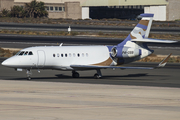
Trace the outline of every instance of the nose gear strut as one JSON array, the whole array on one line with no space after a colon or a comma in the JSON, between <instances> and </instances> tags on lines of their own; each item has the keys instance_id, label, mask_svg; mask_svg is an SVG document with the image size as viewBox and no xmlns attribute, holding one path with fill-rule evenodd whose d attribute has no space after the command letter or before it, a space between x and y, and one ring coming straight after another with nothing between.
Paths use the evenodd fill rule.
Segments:
<instances>
[{"instance_id":1,"label":"nose gear strut","mask_svg":"<svg viewBox=\"0 0 180 120\"><path fill-rule=\"evenodd\" d=\"M26 71L27 76L27 80L31 80L31 77L32 73L31 69L27 69L27 73Z\"/></svg>"}]
</instances>

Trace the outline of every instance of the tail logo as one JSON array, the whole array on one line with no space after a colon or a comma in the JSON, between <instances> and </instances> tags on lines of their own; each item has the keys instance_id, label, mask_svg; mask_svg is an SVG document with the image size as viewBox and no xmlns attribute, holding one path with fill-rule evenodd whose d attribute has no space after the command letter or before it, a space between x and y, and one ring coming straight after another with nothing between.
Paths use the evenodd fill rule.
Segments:
<instances>
[{"instance_id":1,"label":"tail logo","mask_svg":"<svg viewBox=\"0 0 180 120\"><path fill-rule=\"evenodd\" d=\"M141 20L138 25L134 28L130 35L131 37L131 39L143 39L145 36L146 32L149 22L149 20Z\"/></svg>"}]
</instances>

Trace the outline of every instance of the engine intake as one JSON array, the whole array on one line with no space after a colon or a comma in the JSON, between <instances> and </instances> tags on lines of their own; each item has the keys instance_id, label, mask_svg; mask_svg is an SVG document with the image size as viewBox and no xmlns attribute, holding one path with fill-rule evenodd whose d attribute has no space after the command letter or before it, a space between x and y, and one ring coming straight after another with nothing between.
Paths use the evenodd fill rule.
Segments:
<instances>
[{"instance_id":1,"label":"engine intake","mask_svg":"<svg viewBox=\"0 0 180 120\"><path fill-rule=\"evenodd\" d=\"M117 53L118 52L116 47L114 47L111 49L111 53L112 57L116 57Z\"/></svg>"},{"instance_id":2,"label":"engine intake","mask_svg":"<svg viewBox=\"0 0 180 120\"><path fill-rule=\"evenodd\" d=\"M123 47L114 47L111 49L111 53L112 57L121 58L131 58L136 57L141 55L141 50L136 48L125 47L121 48Z\"/></svg>"}]
</instances>

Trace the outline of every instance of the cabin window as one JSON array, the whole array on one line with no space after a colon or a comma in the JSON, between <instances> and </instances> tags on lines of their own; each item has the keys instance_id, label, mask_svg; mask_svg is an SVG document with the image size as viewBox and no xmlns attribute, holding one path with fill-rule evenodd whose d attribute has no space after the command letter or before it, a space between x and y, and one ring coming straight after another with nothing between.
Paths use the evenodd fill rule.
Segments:
<instances>
[{"instance_id":1,"label":"cabin window","mask_svg":"<svg viewBox=\"0 0 180 120\"><path fill-rule=\"evenodd\" d=\"M65 54L65 57L67 57L67 54Z\"/></svg>"},{"instance_id":2,"label":"cabin window","mask_svg":"<svg viewBox=\"0 0 180 120\"><path fill-rule=\"evenodd\" d=\"M33 55L32 51L30 51L28 55Z\"/></svg>"},{"instance_id":3,"label":"cabin window","mask_svg":"<svg viewBox=\"0 0 180 120\"><path fill-rule=\"evenodd\" d=\"M73 53L73 57L75 57L75 53Z\"/></svg>"},{"instance_id":4,"label":"cabin window","mask_svg":"<svg viewBox=\"0 0 180 120\"><path fill-rule=\"evenodd\" d=\"M55 57L55 54L53 54L53 57Z\"/></svg>"},{"instance_id":5,"label":"cabin window","mask_svg":"<svg viewBox=\"0 0 180 120\"><path fill-rule=\"evenodd\" d=\"M82 53L82 57L84 57L84 53Z\"/></svg>"},{"instance_id":6,"label":"cabin window","mask_svg":"<svg viewBox=\"0 0 180 120\"><path fill-rule=\"evenodd\" d=\"M86 53L86 57L88 57L88 53Z\"/></svg>"},{"instance_id":7,"label":"cabin window","mask_svg":"<svg viewBox=\"0 0 180 120\"><path fill-rule=\"evenodd\" d=\"M61 57L63 57L63 54L61 54Z\"/></svg>"},{"instance_id":8,"label":"cabin window","mask_svg":"<svg viewBox=\"0 0 180 120\"><path fill-rule=\"evenodd\" d=\"M80 57L80 54L78 52L77 56Z\"/></svg>"},{"instance_id":9,"label":"cabin window","mask_svg":"<svg viewBox=\"0 0 180 120\"><path fill-rule=\"evenodd\" d=\"M59 57L59 53L58 52L57 57Z\"/></svg>"},{"instance_id":10,"label":"cabin window","mask_svg":"<svg viewBox=\"0 0 180 120\"><path fill-rule=\"evenodd\" d=\"M23 51L19 54L20 56L24 54L24 51Z\"/></svg>"},{"instance_id":11,"label":"cabin window","mask_svg":"<svg viewBox=\"0 0 180 120\"><path fill-rule=\"evenodd\" d=\"M69 53L69 57L71 57L71 53Z\"/></svg>"}]
</instances>

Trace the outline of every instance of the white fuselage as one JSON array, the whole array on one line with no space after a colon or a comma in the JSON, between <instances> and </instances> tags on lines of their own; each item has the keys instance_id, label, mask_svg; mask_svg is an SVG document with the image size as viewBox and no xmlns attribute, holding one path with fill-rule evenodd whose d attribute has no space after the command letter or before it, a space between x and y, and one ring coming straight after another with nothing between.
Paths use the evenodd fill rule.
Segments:
<instances>
[{"instance_id":1,"label":"white fuselage","mask_svg":"<svg viewBox=\"0 0 180 120\"><path fill-rule=\"evenodd\" d=\"M41 47L32 47L21 50L22 51L26 52L30 52L30 51L34 54L32 55L16 55L12 57L5 61L4 65L8 63L9 67L27 69L37 69L35 68L42 69L52 69L67 70L71 70L73 69L69 66L72 65L93 65L97 64L101 65L113 65L113 61L110 57L110 54L107 46L46 46L48 47L45 46ZM109 62L107 63L103 63L108 60Z\"/></svg>"},{"instance_id":2,"label":"white fuselage","mask_svg":"<svg viewBox=\"0 0 180 120\"><path fill-rule=\"evenodd\" d=\"M130 48L125 51L123 51L127 54L125 58L119 58L117 59L112 57L111 52L111 48L112 50L113 46L41 46L39 47L32 47L26 48L22 50L16 55L10 58L9 58L2 63L5 66L14 68L25 69L47 69L68 70L72 70L74 69L70 66L73 65L84 65L105 66L113 66L120 65L126 63L130 63L130 62L138 60L149 55L147 50L143 48L139 48L143 52L135 57L133 57L128 53L135 50L135 48ZM117 62L120 61L123 60L123 62Z\"/></svg>"}]
</instances>

